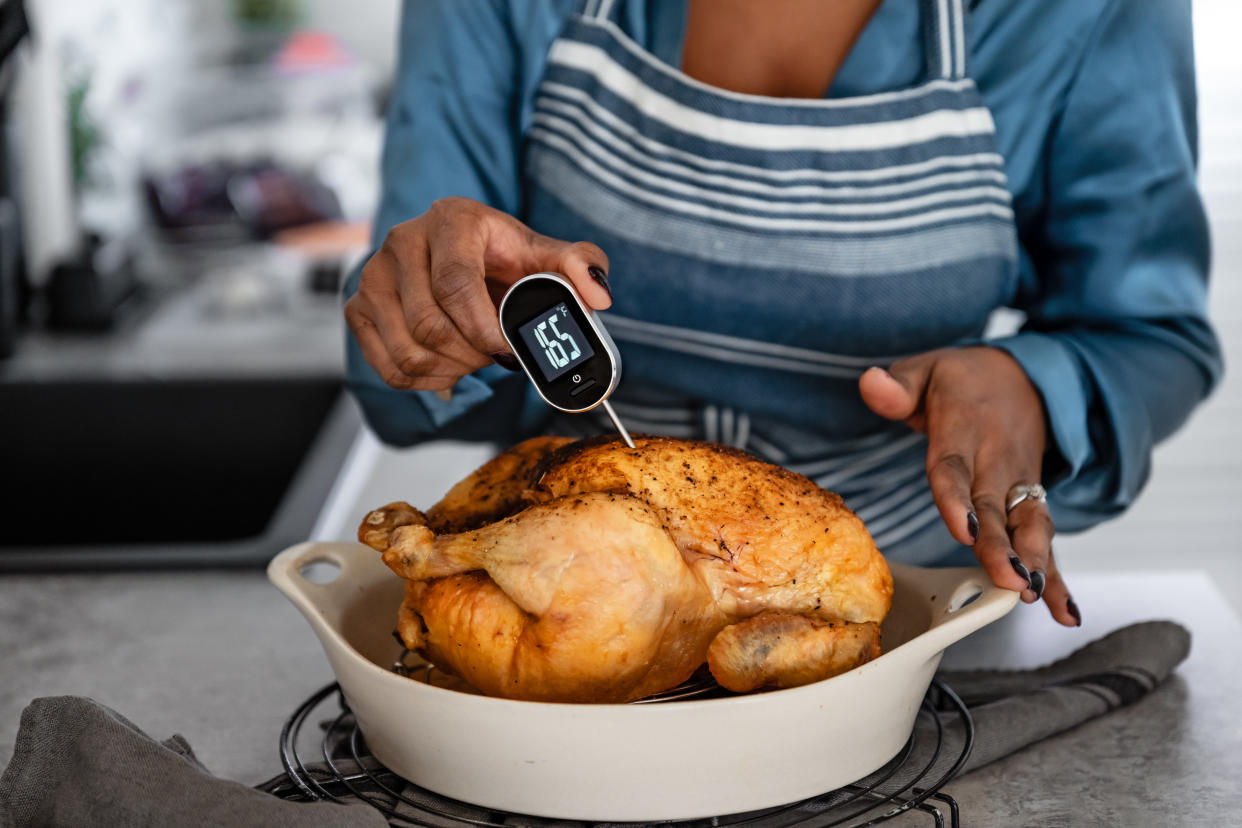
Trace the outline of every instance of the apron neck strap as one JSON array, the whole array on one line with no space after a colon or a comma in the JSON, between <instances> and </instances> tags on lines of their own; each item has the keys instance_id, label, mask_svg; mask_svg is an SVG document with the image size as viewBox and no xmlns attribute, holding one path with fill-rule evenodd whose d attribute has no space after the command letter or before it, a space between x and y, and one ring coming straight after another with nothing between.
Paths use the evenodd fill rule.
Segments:
<instances>
[{"instance_id":1,"label":"apron neck strap","mask_svg":"<svg viewBox=\"0 0 1242 828\"><path fill-rule=\"evenodd\" d=\"M612 21L614 17L616 6L619 4L614 0L586 0L583 12L583 16L589 19L593 19L603 21Z\"/></svg>"},{"instance_id":2,"label":"apron neck strap","mask_svg":"<svg viewBox=\"0 0 1242 828\"><path fill-rule=\"evenodd\" d=\"M924 4L924 25L926 40L927 71L929 78L956 80L966 77L965 12L963 6L964 0L927 0Z\"/></svg>"},{"instance_id":3,"label":"apron neck strap","mask_svg":"<svg viewBox=\"0 0 1242 828\"><path fill-rule=\"evenodd\" d=\"M958 80L966 76L966 56L964 0L924 0L924 22L928 78ZM583 17L601 21L615 22L621 0L584 0Z\"/></svg>"}]
</instances>

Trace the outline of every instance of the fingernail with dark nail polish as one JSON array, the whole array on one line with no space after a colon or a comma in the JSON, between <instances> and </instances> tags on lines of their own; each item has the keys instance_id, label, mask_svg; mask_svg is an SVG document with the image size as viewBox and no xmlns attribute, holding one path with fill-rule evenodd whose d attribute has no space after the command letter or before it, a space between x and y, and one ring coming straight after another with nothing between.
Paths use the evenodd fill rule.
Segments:
<instances>
[{"instance_id":1,"label":"fingernail with dark nail polish","mask_svg":"<svg viewBox=\"0 0 1242 828\"><path fill-rule=\"evenodd\" d=\"M1075 626L1082 626L1082 621L1080 611L1072 597L1067 599L1066 606L1067 610L1075 620Z\"/></svg>"},{"instance_id":2,"label":"fingernail with dark nail polish","mask_svg":"<svg viewBox=\"0 0 1242 828\"><path fill-rule=\"evenodd\" d=\"M1015 572L1027 582L1027 588L1031 587L1031 574L1016 555L1009 557L1009 561Z\"/></svg>"},{"instance_id":3,"label":"fingernail with dark nail polish","mask_svg":"<svg viewBox=\"0 0 1242 828\"><path fill-rule=\"evenodd\" d=\"M1041 597L1045 586L1046 580L1044 571L1037 569L1030 573L1030 588L1035 593L1036 601Z\"/></svg>"},{"instance_id":4,"label":"fingernail with dark nail polish","mask_svg":"<svg viewBox=\"0 0 1242 828\"><path fill-rule=\"evenodd\" d=\"M604 289L611 298L612 294L606 273L600 268L596 266L592 266L588 268L588 272L592 279Z\"/></svg>"},{"instance_id":5,"label":"fingernail with dark nail polish","mask_svg":"<svg viewBox=\"0 0 1242 828\"><path fill-rule=\"evenodd\" d=\"M520 365L516 358L513 354L505 352L498 352L490 355L494 362L507 370L514 372L520 371Z\"/></svg>"},{"instance_id":6,"label":"fingernail with dark nail polish","mask_svg":"<svg viewBox=\"0 0 1242 828\"><path fill-rule=\"evenodd\" d=\"M967 514L968 531L971 537L972 541L977 541L979 532L979 522L976 514L972 510Z\"/></svg>"}]
</instances>

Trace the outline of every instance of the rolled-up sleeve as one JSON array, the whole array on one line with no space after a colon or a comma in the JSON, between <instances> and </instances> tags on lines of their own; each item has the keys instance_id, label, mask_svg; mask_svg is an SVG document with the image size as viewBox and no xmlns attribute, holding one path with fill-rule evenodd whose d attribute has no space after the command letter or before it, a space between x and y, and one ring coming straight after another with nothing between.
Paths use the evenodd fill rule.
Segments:
<instances>
[{"instance_id":1,"label":"rolled-up sleeve","mask_svg":"<svg viewBox=\"0 0 1242 828\"><path fill-rule=\"evenodd\" d=\"M1060 529L1080 530L1119 513L1133 501L1148 477L1153 444L1173 432L1213 387L1223 371L1218 343L1206 317L1209 241L1206 217L1196 182L1196 105L1189 0L1113 1L1096 23L1046 147L1045 198L1036 214L1020 222L1021 240L1028 259L1016 304L1028 315L1020 333L991 342L1018 360L1045 400L1052 440L1050 470L1058 479L1050 491L1050 506Z\"/></svg>"},{"instance_id":2,"label":"rolled-up sleeve","mask_svg":"<svg viewBox=\"0 0 1242 828\"><path fill-rule=\"evenodd\" d=\"M520 82L519 57L511 22L512 8L502 0L406 0L403 5L399 38L399 60L388 112L381 168L382 192L374 229L373 246L377 249L390 228L424 213L436 199L451 196L468 197L513 214L520 205L518 163ZM519 416L523 397L518 393L499 393L500 387L521 380L494 365L458 381L448 402L431 392L389 388L365 360L352 333L346 331L346 383L359 402L370 426L385 442L403 446L434 436L471 437L467 415L486 405L497 425L492 435L502 440L507 427ZM358 288L360 267L345 281L344 296L351 296Z\"/></svg>"}]
</instances>

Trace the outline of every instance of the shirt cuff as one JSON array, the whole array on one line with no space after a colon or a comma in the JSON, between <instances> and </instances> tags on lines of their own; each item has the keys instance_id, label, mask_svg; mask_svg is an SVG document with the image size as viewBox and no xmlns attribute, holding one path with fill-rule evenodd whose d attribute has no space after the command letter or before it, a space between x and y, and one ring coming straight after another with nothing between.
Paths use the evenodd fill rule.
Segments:
<instances>
[{"instance_id":1,"label":"shirt cuff","mask_svg":"<svg viewBox=\"0 0 1242 828\"><path fill-rule=\"evenodd\" d=\"M381 440L391 445L409 445L434 436L448 425L495 395L492 383L513 375L498 366L487 366L475 373L461 378L452 388L451 398L444 401L436 391L401 390L388 387L367 362L350 334L346 332L346 384L357 398L368 424Z\"/></svg>"},{"instance_id":2,"label":"shirt cuff","mask_svg":"<svg viewBox=\"0 0 1242 828\"><path fill-rule=\"evenodd\" d=\"M433 427L438 430L459 417L477 405L494 397L494 391L489 383L480 378L479 374L491 373L486 367L476 374L463 377L452 387L450 397L447 401L441 398L438 392L430 391L418 391L408 392L416 396L429 415ZM501 372L496 379L509 376L508 372Z\"/></svg>"},{"instance_id":3,"label":"shirt cuff","mask_svg":"<svg viewBox=\"0 0 1242 828\"><path fill-rule=\"evenodd\" d=\"M1062 462L1051 465L1060 467L1059 480L1073 478L1088 465L1093 453L1087 418L1089 407L1089 391L1080 366L1072 350L1054 335L1026 332L987 341L987 345L1003 350L1018 362L1042 398L1049 429Z\"/></svg>"}]
</instances>

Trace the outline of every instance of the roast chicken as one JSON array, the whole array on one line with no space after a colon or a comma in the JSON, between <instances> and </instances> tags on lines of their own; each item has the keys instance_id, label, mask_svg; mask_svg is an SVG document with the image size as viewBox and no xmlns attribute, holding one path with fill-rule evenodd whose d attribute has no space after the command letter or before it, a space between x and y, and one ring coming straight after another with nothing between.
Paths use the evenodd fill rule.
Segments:
<instances>
[{"instance_id":1,"label":"roast chicken","mask_svg":"<svg viewBox=\"0 0 1242 828\"><path fill-rule=\"evenodd\" d=\"M384 563L407 582L397 630L406 647L488 695L527 700L600 703L633 701L678 685L706 663L720 685L738 692L811 683L852 669L880 653L880 625L891 604L892 586L890 571L864 526L837 495L819 488L807 479L742 452L715 444L641 436L632 450L615 438L569 439L543 436L520 443L477 469L425 514L405 503L392 503L365 516L358 539L382 553Z\"/></svg>"}]
</instances>

